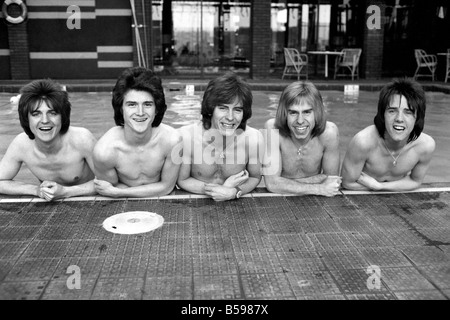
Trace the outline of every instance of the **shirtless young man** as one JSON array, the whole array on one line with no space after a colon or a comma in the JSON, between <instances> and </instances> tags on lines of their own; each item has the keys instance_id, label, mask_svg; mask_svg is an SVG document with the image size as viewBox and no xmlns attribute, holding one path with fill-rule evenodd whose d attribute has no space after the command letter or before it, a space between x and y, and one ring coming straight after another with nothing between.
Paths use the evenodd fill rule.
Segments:
<instances>
[{"instance_id":1,"label":"shirtless young man","mask_svg":"<svg viewBox=\"0 0 450 320\"><path fill-rule=\"evenodd\" d=\"M95 194L93 182L94 176L93 172L92 151L96 142L95 138L90 131L84 128L70 126L71 103L69 102L68 95L59 84L50 79L33 81L22 88L18 108L20 122L25 132L18 135L10 144L0 163L0 193L11 195L31 195L40 197L48 201L62 198ZM24 162L32 173L42 184L35 185L13 180Z\"/></svg>"},{"instance_id":2,"label":"shirtless young man","mask_svg":"<svg viewBox=\"0 0 450 320\"><path fill-rule=\"evenodd\" d=\"M120 76L113 91L112 103L114 111L114 118L117 126L112 128L101 137L94 149L95 190L102 195L112 197L146 197L166 195L173 191L181 164L175 164L171 156L172 149L182 140L175 129L161 123L166 109L165 96L161 81L151 70L139 67L126 69Z\"/></svg>"},{"instance_id":3,"label":"shirtless young man","mask_svg":"<svg viewBox=\"0 0 450 320\"><path fill-rule=\"evenodd\" d=\"M268 120L265 125L266 155L263 164L263 171L266 188L271 192L285 194L334 196L339 193L341 179L338 175L340 162L339 151L339 134L337 126L333 123L326 120L323 101L320 93L312 83L307 81L303 82L299 81L291 84L284 89L281 95L275 119Z\"/></svg>"},{"instance_id":4,"label":"shirtless young man","mask_svg":"<svg viewBox=\"0 0 450 320\"><path fill-rule=\"evenodd\" d=\"M342 169L343 183L344 188L354 190L370 190L403 191L417 189L421 184L428 168L435 148L435 142L433 138L423 132L426 104L425 92L417 82L406 79L392 81L381 90L378 105L378 112L374 119L374 124L364 129L355 135L351 141L345 156Z\"/></svg>"},{"instance_id":5,"label":"shirtless young man","mask_svg":"<svg viewBox=\"0 0 450 320\"><path fill-rule=\"evenodd\" d=\"M247 125L247 121L251 116L251 110L253 97L249 85L234 73L228 73L210 81L204 93L201 109L202 121L179 129L183 137L183 160L177 185L188 192L207 195L216 201L224 201L238 198L242 195L250 192L259 184L261 177L261 163L259 155L264 153L263 136L259 131Z\"/></svg>"}]
</instances>

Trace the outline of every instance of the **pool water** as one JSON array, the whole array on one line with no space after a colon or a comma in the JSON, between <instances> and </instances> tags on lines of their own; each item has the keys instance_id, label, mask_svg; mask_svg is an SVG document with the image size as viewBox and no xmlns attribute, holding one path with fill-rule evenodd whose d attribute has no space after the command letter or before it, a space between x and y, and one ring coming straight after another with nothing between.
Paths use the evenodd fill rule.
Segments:
<instances>
[{"instance_id":1,"label":"pool water","mask_svg":"<svg viewBox=\"0 0 450 320\"><path fill-rule=\"evenodd\" d=\"M378 92L360 91L358 95L346 95L340 91L323 91L322 94L328 119L338 126L340 134L340 152L342 161L351 138L359 131L372 124L376 112L378 97ZM442 93L427 92L427 108L424 131L433 137L436 141L437 147L431 164L424 182L450 182L450 110L450 96ZM92 93L70 93L72 108L71 125L86 127L90 130L96 138L100 138L108 129L115 125L113 118L113 110L111 106L111 92L96 92ZM166 102L168 107L163 122L177 128L201 119L200 113L202 92L195 91L193 96L186 96L182 91L166 91ZM9 102L12 94L0 93L0 155L3 156L9 144L18 133L22 132L17 113ZM252 118L248 120L248 125L261 130L269 118L275 117L279 97L281 92L271 91L253 91L253 97ZM24 178L29 179L26 174L22 174Z\"/></svg>"}]
</instances>

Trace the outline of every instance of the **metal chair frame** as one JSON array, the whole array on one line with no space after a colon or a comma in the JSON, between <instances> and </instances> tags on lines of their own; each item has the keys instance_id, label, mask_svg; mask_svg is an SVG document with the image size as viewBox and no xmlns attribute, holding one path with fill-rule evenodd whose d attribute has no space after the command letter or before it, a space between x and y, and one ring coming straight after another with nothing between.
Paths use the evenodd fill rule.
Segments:
<instances>
[{"instance_id":1,"label":"metal chair frame","mask_svg":"<svg viewBox=\"0 0 450 320\"><path fill-rule=\"evenodd\" d=\"M447 49L446 62L446 72L445 83L447 82L450 75L450 48Z\"/></svg>"},{"instance_id":2,"label":"metal chair frame","mask_svg":"<svg viewBox=\"0 0 450 320\"><path fill-rule=\"evenodd\" d=\"M424 50L420 49L414 49L417 66L414 76L415 81L419 77L431 77L433 82L435 79L435 74L437 67L437 56L432 54L427 54ZM430 72L428 73L419 73L419 71L424 68Z\"/></svg>"},{"instance_id":3,"label":"metal chair frame","mask_svg":"<svg viewBox=\"0 0 450 320\"><path fill-rule=\"evenodd\" d=\"M282 79L286 76L296 76L299 81L302 74L302 70L306 70L303 74L308 80L308 55L300 53L297 49L293 48L284 48L285 63L285 67L283 72Z\"/></svg>"},{"instance_id":4,"label":"metal chair frame","mask_svg":"<svg viewBox=\"0 0 450 320\"><path fill-rule=\"evenodd\" d=\"M334 80L338 76L347 76L351 75L353 82L355 75L359 80L359 65L360 57L363 49L357 48L346 48L342 50L342 54L336 59L335 67ZM350 73L342 71L342 73L338 73L342 68L349 71Z\"/></svg>"}]
</instances>

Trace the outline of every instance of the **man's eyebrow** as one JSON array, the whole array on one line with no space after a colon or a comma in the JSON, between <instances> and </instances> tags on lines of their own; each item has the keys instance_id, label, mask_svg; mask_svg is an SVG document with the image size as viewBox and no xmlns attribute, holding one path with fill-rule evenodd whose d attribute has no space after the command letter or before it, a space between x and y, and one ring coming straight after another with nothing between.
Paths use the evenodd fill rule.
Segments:
<instances>
[{"instance_id":1,"label":"man's eyebrow","mask_svg":"<svg viewBox=\"0 0 450 320\"><path fill-rule=\"evenodd\" d=\"M137 103L137 101L133 100L125 100L124 103ZM154 101L152 100L147 100L143 101L143 103L154 103Z\"/></svg>"}]
</instances>

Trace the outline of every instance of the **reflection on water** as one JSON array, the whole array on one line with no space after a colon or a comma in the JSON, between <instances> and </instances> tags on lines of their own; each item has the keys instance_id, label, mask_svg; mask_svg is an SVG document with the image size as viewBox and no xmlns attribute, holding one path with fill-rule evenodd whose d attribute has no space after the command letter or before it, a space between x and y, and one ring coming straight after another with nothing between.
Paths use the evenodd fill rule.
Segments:
<instances>
[{"instance_id":1,"label":"reflection on water","mask_svg":"<svg viewBox=\"0 0 450 320\"><path fill-rule=\"evenodd\" d=\"M339 127L341 160L342 160L351 138L359 131L372 123L377 110L379 92L359 91L359 95L346 95L341 91L321 91L328 120L333 122ZM450 95L437 92L427 92L427 107L424 131L435 138L437 147L424 182L431 182L450 181L450 125ZM70 92L69 96L72 104L71 125L85 127L91 131L98 140L107 130L115 125L113 117L113 111L110 92L96 92L92 93ZM200 119L202 91L192 96L186 95L182 92L166 92L167 109L163 122L176 128L190 124ZM7 147L17 134L23 132L19 122L18 112L11 103L10 98L18 94L0 93L0 158L5 152ZM281 91L253 91L253 97L252 116L247 123L253 127L261 130L267 120L275 117Z\"/></svg>"},{"instance_id":2,"label":"reflection on water","mask_svg":"<svg viewBox=\"0 0 450 320\"><path fill-rule=\"evenodd\" d=\"M176 128L193 123L193 122L201 119L200 111L202 95L183 95L171 92L167 92L166 97L167 109L164 121ZM252 116L247 123L253 127L260 129L264 127L264 124L267 120L275 117L281 93L282 92L273 92L253 91L253 97ZM355 93L344 94L341 92L326 91L322 93L325 110L328 113L329 108L336 108L336 106L348 104L357 104L359 101L359 92Z\"/></svg>"},{"instance_id":3,"label":"reflection on water","mask_svg":"<svg viewBox=\"0 0 450 320\"><path fill-rule=\"evenodd\" d=\"M201 109L201 96L197 95L176 95L166 94L166 98L167 110L164 117L166 123L170 123L172 126L177 128L186 125L190 124L196 121L201 119L200 111Z\"/></svg>"},{"instance_id":4,"label":"reflection on water","mask_svg":"<svg viewBox=\"0 0 450 320\"><path fill-rule=\"evenodd\" d=\"M344 94L344 103L353 104L354 104L358 103L359 93L357 92L358 93Z\"/></svg>"},{"instance_id":5,"label":"reflection on water","mask_svg":"<svg viewBox=\"0 0 450 320\"><path fill-rule=\"evenodd\" d=\"M196 121L201 119L201 105L202 95L182 95L168 91L165 95L166 99L167 109L166 113L164 117L164 122L176 128L186 125L191 124ZM253 92L252 118L247 123L256 128L263 128L265 121L275 117L279 99L280 93L258 92Z\"/></svg>"}]
</instances>

